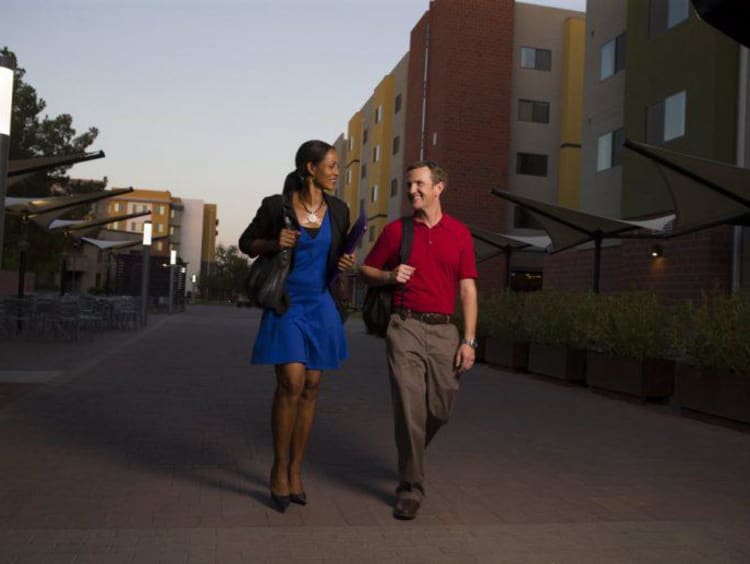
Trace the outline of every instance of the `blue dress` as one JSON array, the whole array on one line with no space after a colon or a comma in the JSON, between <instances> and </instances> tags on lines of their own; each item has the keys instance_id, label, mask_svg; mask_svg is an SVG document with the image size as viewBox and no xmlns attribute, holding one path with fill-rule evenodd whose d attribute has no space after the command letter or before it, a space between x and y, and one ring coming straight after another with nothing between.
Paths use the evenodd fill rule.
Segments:
<instances>
[{"instance_id":1,"label":"blue dress","mask_svg":"<svg viewBox=\"0 0 750 564\"><path fill-rule=\"evenodd\" d=\"M294 362L303 363L308 370L327 370L339 368L340 361L349 357L343 325L335 303L325 283L327 258L331 242L330 214L327 213L316 236L312 236L303 228L295 250L293 269L289 274L285 285L290 301L290 307L282 316L269 309L264 310L252 355L252 364L278 364Z\"/></svg>"}]
</instances>

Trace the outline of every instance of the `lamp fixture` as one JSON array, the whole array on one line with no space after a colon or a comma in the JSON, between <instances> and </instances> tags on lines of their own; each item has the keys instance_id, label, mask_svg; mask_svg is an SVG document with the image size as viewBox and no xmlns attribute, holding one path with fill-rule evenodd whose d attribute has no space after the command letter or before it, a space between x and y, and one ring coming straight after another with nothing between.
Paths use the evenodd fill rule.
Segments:
<instances>
[{"instance_id":1,"label":"lamp fixture","mask_svg":"<svg viewBox=\"0 0 750 564\"><path fill-rule=\"evenodd\" d=\"M652 246L651 255L651 256L655 258L664 256L663 255L663 249L660 245L656 244Z\"/></svg>"}]
</instances>

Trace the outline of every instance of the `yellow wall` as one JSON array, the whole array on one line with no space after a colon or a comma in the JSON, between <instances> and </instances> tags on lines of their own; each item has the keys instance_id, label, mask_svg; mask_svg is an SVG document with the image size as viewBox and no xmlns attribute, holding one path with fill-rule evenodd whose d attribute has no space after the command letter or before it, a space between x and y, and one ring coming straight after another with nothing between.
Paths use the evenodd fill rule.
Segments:
<instances>
[{"instance_id":1,"label":"yellow wall","mask_svg":"<svg viewBox=\"0 0 750 564\"><path fill-rule=\"evenodd\" d=\"M565 38L564 43L561 112L561 139L559 172L558 203L563 206L579 209L580 203L582 121L585 38L585 20L577 18L568 18L565 23Z\"/></svg>"},{"instance_id":2,"label":"yellow wall","mask_svg":"<svg viewBox=\"0 0 750 564\"><path fill-rule=\"evenodd\" d=\"M347 132L347 149L345 157L340 161L340 174L344 175L344 183L343 198L349 205L351 220L354 221L359 213L359 198L361 150L362 142L362 119L361 112L357 111L349 121ZM351 178L350 183L346 181L347 171L350 171Z\"/></svg>"},{"instance_id":3,"label":"yellow wall","mask_svg":"<svg viewBox=\"0 0 750 564\"><path fill-rule=\"evenodd\" d=\"M395 81L393 75L389 74L379 83L374 92L370 109L371 115L367 117L370 124L369 139L369 154L363 156L363 162L368 162L368 184L366 192L366 200L369 232L364 248L365 252L369 251L374 241L387 223L388 207L390 192L390 161L392 153L392 136L393 108ZM371 190L374 185L378 186L376 201L372 201ZM373 151L377 145L379 149L379 158L375 162ZM375 112L380 108L381 119L375 124Z\"/></svg>"},{"instance_id":4,"label":"yellow wall","mask_svg":"<svg viewBox=\"0 0 750 564\"><path fill-rule=\"evenodd\" d=\"M215 263L216 236L218 231L217 218L217 208L216 204L204 204L204 211L201 259L202 262Z\"/></svg>"}]
</instances>

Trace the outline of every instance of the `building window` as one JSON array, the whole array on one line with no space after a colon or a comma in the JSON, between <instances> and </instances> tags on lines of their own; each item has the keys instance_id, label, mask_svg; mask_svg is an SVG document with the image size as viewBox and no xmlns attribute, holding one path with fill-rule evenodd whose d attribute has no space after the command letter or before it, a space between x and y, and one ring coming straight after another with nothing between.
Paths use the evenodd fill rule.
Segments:
<instances>
[{"instance_id":1,"label":"building window","mask_svg":"<svg viewBox=\"0 0 750 564\"><path fill-rule=\"evenodd\" d=\"M378 193L378 185L373 185L371 188L371 196L370 200L371 202L375 202L377 201Z\"/></svg>"},{"instance_id":2,"label":"building window","mask_svg":"<svg viewBox=\"0 0 750 564\"><path fill-rule=\"evenodd\" d=\"M353 150L354 138L352 137L350 137L348 141L348 150L351 151Z\"/></svg>"},{"instance_id":3,"label":"building window","mask_svg":"<svg viewBox=\"0 0 750 564\"><path fill-rule=\"evenodd\" d=\"M521 68L547 71L551 71L551 50L523 47L521 50Z\"/></svg>"},{"instance_id":4,"label":"building window","mask_svg":"<svg viewBox=\"0 0 750 564\"><path fill-rule=\"evenodd\" d=\"M396 114L400 111L402 103L402 94L400 93L396 95L394 102L394 114Z\"/></svg>"},{"instance_id":5,"label":"building window","mask_svg":"<svg viewBox=\"0 0 750 564\"><path fill-rule=\"evenodd\" d=\"M158 241L156 244L156 250L158 251L162 251L163 249L163 243L162 241Z\"/></svg>"},{"instance_id":6,"label":"building window","mask_svg":"<svg viewBox=\"0 0 750 564\"><path fill-rule=\"evenodd\" d=\"M600 56L600 80L603 80L625 69L625 35L624 33L606 43L601 47Z\"/></svg>"},{"instance_id":7,"label":"building window","mask_svg":"<svg viewBox=\"0 0 750 564\"><path fill-rule=\"evenodd\" d=\"M374 118L375 123L379 123L381 121L382 117L382 105L379 105L376 109L375 111Z\"/></svg>"},{"instance_id":8,"label":"building window","mask_svg":"<svg viewBox=\"0 0 750 564\"><path fill-rule=\"evenodd\" d=\"M689 13L689 0L651 0L650 4L649 23L649 35L652 39L663 34L668 30L688 19Z\"/></svg>"},{"instance_id":9,"label":"building window","mask_svg":"<svg viewBox=\"0 0 750 564\"><path fill-rule=\"evenodd\" d=\"M517 155L517 165L516 170L517 174L547 177L548 156L543 154L519 153Z\"/></svg>"},{"instance_id":10,"label":"building window","mask_svg":"<svg viewBox=\"0 0 750 564\"><path fill-rule=\"evenodd\" d=\"M366 176L366 163L363 163L361 167L361 177L363 180Z\"/></svg>"},{"instance_id":11,"label":"building window","mask_svg":"<svg viewBox=\"0 0 750 564\"><path fill-rule=\"evenodd\" d=\"M111 229L116 231L119 230L119 222L115 222L110 225L112 225Z\"/></svg>"},{"instance_id":12,"label":"building window","mask_svg":"<svg viewBox=\"0 0 750 564\"><path fill-rule=\"evenodd\" d=\"M400 138L401 137L397 136L393 139L393 145L392 154L395 155L399 152L400 146Z\"/></svg>"},{"instance_id":13,"label":"building window","mask_svg":"<svg viewBox=\"0 0 750 564\"><path fill-rule=\"evenodd\" d=\"M166 211L164 205L160 205L158 208L158 212L160 215L164 215Z\"/></svg>"},{"instance_id":14,"label":"building window","mask_svg":"<svg viewBox=\"0 0 750 564\"><path fill-rule=\"evenodd\" d=\"M378 143L373 149L373 162L378 162L378 161L380 157L380 146Z\"/></svg>"},{"instance_id":15,"label":"building window","mask_svg":"<svg viewBox=\"0 0 750 564\"><path fill-rule=\"evenodd\" d=\"M363 131L363 139L362 143L364 146L367 142L368 138L368 129L365 128Z\"/></svg>"},{"instance_id":16,"label":"building window","mask_svg":"<svg viewBox=\"0 0 750 564\"><path fill-rule=\"evenodd\" d=\"M169 234L170 236L174 235L175 228L172 226L170 226L169 230Z\"/></svg>"},{"instance_id":17,"label":"building window","mask_svg":"<svg viewBox=\"0 0 750 564\"><path fill-rule=\"evenodd\" d=\"M173 219L175 218L175 211L176 210L172 209L170 211L170 218Z\"/></svg>"},{"instance_id":18,"label":"building window","mask_svg":"<svg viewBox=\"0 0 750 564\"><path fill-rule=\"evenodd\" d=\"M657 145L685 135L686 113L686 90L673 95L658 103L648 107L646 115L646 143Z\"/></svg>"},{"instance_id":19,"label":"building window","mask_svg":"<svg viewBox=\"0 0 750 564\"><path fill-rule=\"evenodd\" d=\"M115 202L113 205L114 212L120 212L121 210L121 206L120 202Z\"/></svg>"},{"instance_id":20,"label":"building window","mask_svg":"<svg viewBox=\"0 0 750 564\"><path fill-rule=\"evenodd\" d=\"M549 103L522 99L519 102L519 111L518 118L520 121L541 123L549 123Z\"/></svg>"},{"instance_id":21,"label":"building window","mask_svg":"<svg viewBox=\"0 0 750 564\"><path fill-rule=\"evenodd\" d=\"M159 233L163 233L164 231L164 224L162 223L158 223L156 224L157 232Z\"/></svg>"},{"instance_id":22,"label":"building window","mask_svg":"<svg viewBox=\"0 0 750 564\"><path fill-rule=\"evenodd\" d=\"M621 128L607 133L598 137L597 158L597 172L599 172L620 165L622 161L622 148L624 140L624 129Z\"/></svg>"},{"instance_id":23,"label":"building window","mask_svg":"<svg viewBox=\"0 0 750 564\"><path fill-rule=\"evenodd\" d=\"M514 207L513 220L514 229L515 228L534 229L543 230L544 228L541 222L537 220L535 216L526 208L517 205Z\"/></svg>"},{"instance_id":24,"label":"building window","mask_svg":"<svg viewBox=\"0 0 750 564\"><path fill-rule=\"evenodd\" d=\"M398 192L398 181L395 177L391 180L390 193L390 197L392 197L397 196Z\"/></svg>"},{"instance_id":25,"label":"building window","mask_svg":"<svg viewBox=\"0 0 750 564\"><path fill-rule=\"evenodd\" d=\"M433 136L432 141L433 146L436 146L437 144L437 132L433 132Z\"/></svg>"},{"instance_id":26,"label":"building window","mask_svg":"<svg viewBox=\"0 0 750 564\"><path fill-rule=\"evenodd\" d=\"M352 169L348 169L346 173L346 183L348 186L351 182L352 177L351 170Z\"/></svg>"},{"instance_id":27,"label":"building window","mask_svg":"<svg viewBox=\"0 0 750 564\"><path fill-rule=\"evenodd\" d=\"M136 232L137 231L136 222L131 222L130 231Z\"/></svg>"}]
</instances>

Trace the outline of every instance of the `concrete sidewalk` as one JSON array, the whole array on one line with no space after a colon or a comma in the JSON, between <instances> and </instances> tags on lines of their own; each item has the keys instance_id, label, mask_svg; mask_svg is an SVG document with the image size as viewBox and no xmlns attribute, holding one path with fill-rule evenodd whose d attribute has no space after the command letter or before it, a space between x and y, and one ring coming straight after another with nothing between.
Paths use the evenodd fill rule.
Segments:
<instances>
[{"instance_id":1,"label":"concrete sidewalk","mask_svg":"<svg viewBox=\"0 0 750 564\"><path fill-rule=\"evenodd\" d=\"M267 482L271 459L269 419L274 382L272 367L251 367L247 362L260 315L255 310L192 305L184 314L157 318L146 332L106 334L74 344L0 342L0 371L22 378L25 372L49 380L0 408L0 563L239 562L642 562L750 562L750 434L671 415L668 410L610 399L588 391L479 366L462 378L462 389L453 421L439 434L427 455L428 494L419 517L411 523L392 519L395 458L383 342L364 334L360 321L348 322L351 358L340 372L326 374L304 473L310 504L279 515L269 504Z\"/></svg>"}]
</instances>

